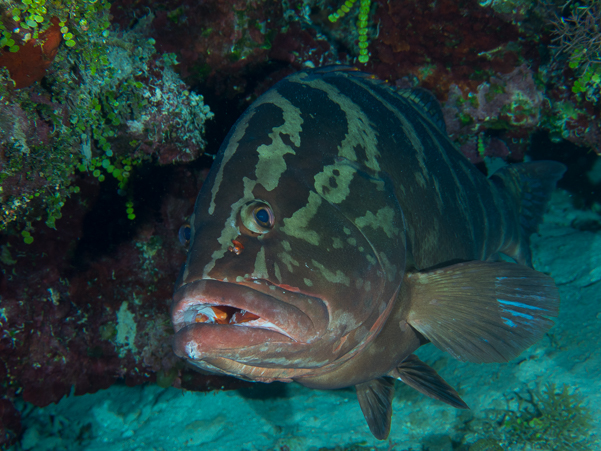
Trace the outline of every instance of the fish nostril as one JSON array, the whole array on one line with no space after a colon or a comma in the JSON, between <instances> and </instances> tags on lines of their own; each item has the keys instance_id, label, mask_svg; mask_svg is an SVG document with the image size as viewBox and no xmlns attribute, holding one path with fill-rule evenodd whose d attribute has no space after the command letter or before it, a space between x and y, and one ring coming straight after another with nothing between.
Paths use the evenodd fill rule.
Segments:
<instances>
[{"instance_id":1,"label":"fish nostril","mask_svg":"<svg viewBox=\"0 0 601 451\"><path fill-rule=\"evenodd\" d=\"M240 242L236 240L232 240L232 242L233 246L229 246L228 249L228 251L233 252L237 255L240 255L244 248L243 244Z\"/></svg>"}]
</instances>

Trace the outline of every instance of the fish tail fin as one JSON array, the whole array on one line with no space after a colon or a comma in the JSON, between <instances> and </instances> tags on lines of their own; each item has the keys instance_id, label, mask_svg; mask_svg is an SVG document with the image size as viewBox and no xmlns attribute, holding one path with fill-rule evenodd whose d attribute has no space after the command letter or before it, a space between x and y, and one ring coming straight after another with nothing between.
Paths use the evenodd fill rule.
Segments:
<instances>
[{"instance_id":1,"label":"fish tail fin","mask_svg":"<svg viewBox=\"0 0 601 451\"><path fill-rule=\"evenodd\" d=\"M410 310L406 320L410 325L438 348L449 353L458 360L481 363L504 362L513 359L544 336L554 322L549 318L558 316L559 302L558 291L551 277L516 263L471 261L428 272L407 274L403 282L409 291Z\"/></svg>"},{"instance_id":2,"label":"fish tail fin","mask_svg":"<svg viewBox=\"0 0 601 451\"><path fill-rule=\"evenodd\" d=\"M512 243L511 248L501 251L513 258L519 263L531 266L531 257L529 243L529 238L531 234L536 232L545 212L548 201L558 181L565 174L566 166L561 163L553 161L536 161L506 166L495 173L490 177L490 181L510 195L517 209L521 231L521 235L518 243Z\"/></svg>"}]
</instances>

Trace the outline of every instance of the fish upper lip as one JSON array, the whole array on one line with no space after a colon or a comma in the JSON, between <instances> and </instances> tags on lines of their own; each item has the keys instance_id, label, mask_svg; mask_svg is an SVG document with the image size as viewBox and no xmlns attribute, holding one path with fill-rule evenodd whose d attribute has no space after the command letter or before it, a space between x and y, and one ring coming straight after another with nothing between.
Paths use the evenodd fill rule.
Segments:
<instances>
[{"instance_id":1,"label":"fish upper lip","mask_svg":"<svg viewBox=\"0 0 601 451\"><path fill-rule=\"evenodd\" d=\"M324 332L327 326L327 310L321 299L285 290L261 279L245 280L242 284L211 279L201 279L184 285L174 292L171 314L173 325L176 333L192 327L218 327L222 328L241 327L263 329L282 334L282 342L311 342ZM237 324L218 324L196 323L196 317L203 309L210 306L222 306L243 310L259 317L259 319ZM308 311L318 312L315 323ZM318 314L325 311L325 316ZM284 295L288 300L283 300Z\"/></svg>"}]
</instances>

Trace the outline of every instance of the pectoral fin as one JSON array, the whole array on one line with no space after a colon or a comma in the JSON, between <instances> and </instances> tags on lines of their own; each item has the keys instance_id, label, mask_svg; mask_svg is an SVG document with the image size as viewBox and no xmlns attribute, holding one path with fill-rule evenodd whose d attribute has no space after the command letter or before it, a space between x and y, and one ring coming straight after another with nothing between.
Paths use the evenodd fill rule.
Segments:
<instances>
[{"instance_id":1,"label":"pectoral fin","mask_svg":"<svg viewBox=\"0 0 601 451\"><path fill-rule=\"evenodd\" d=\"M385 440L388 436L390 431L392 410L392 399L394 395L394 379L382 377L360 384L356 385L356 391L360 406L372 434L379 440Z\"/></svg>"},{"instance_id":2,"label":"pectoral fin","mask_svg":"<svg viewBox=\"0 0 601 451\"><path fill-rule=\"evenodd\" d=\"M512 263L475 261L454 265L432 272L408 274L405 280L409 287L411 307L406 321L439 349L446 351L459 360L481 363L504 362L514 358L527 348L539 340L554 323L549 318L558 316L559 300L558 291L550 277L524 266Z\"/></svg>"},{"instance_id":3,"label":"pectoral fin","mask_svg":"<svg viewBox=\"0 0 601 451\"><path fill-rule=\"evenodd\" d=\"M446 403L456 408L469 409L466 403L461 399L459 395L437 372L414 355L410 355L395 369L391 371L388 375L400 380L416 390L430 397Z\"/></svg>"}]
</instances>

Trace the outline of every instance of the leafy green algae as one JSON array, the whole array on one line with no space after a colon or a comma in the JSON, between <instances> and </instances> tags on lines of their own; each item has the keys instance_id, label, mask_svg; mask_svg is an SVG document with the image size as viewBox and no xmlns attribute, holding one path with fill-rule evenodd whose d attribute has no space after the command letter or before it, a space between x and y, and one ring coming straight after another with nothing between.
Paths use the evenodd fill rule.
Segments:
<instances>
[{"instance_id":1,"label":"leafy green algae","mask_svg":"<svg viewBox=\"0 0 601 451\"><path fill-rule=\"evenodd\" d=\"M119 188L124 194L135 167L145 162L164 164L194 160L204 149L204 121L212 116L202 97L188 90L173 68L177 62L171 54L158 55L148 31L152 17L142 18L135 29L126 31L110 30L109 2L60 2L49 6L37 29L43 29L50 16L68 17L69 30L61 31L64 39L74 39L78 45L61 47L44 80L31 87L15 90L9 74L3 69L0 76L0 232L18 233L21 229L26 243L33 242L33 222L43 220L51 229L62 215L61 210L67 198L79 192L80 187L73 184L83 176L92 176L101 182L108 177L117 179ZM133 205L128 205L127 216L134 219ZM0 11L6 11L5 5L0 5Z\"/></svg>"}]
</instances>

